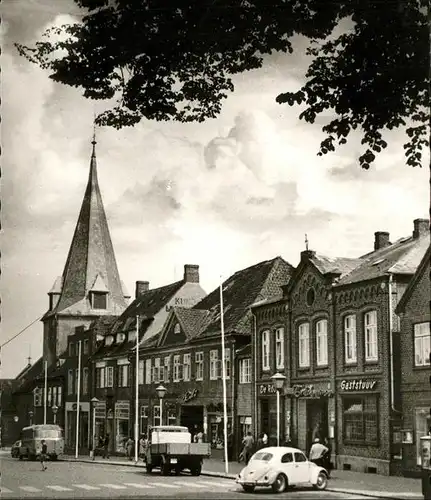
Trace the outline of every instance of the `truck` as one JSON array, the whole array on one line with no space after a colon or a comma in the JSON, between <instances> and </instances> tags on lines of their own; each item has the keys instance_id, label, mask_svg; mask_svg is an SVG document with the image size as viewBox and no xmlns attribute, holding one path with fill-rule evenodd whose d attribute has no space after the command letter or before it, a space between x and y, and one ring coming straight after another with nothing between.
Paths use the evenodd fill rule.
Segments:
<instances>
[{"instance_id":1,"label":"truck","mask_svg":"<svg viewBox=\"0 0 431 500\"><path fill-rule=\"evenodd\" d=\"M186 426L168 426L156 426L148 428L148 436L145 456L147 473L151 473L154 468L160 468L162 475L169 475L172 470L178 475L182 470L189 470L193 476L198 476L201 474L203 459L209 457L211 453L211 448L210 443L192 443L191 434Z\"/></svg>"}]
</instances>

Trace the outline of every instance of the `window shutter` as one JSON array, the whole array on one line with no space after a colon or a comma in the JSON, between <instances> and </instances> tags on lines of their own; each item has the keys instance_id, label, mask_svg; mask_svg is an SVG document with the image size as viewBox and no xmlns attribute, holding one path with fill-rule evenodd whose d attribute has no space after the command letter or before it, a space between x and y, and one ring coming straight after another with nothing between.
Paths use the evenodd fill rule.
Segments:
<instances>
[{"instance_id":1,"label":"window shutter","mask_svg":"<svg viewBox=\"0 0 431 500\"><path fill-rule=\"evenodd\" d=\"M166 382L165 377L165 368L164 366L160 366L159 369L159 382Z\"/></svg>"},{"instance_id":2,"label":"window shutter","mask_svg":"<svg viewBox=\"0 0 431 500\"><path fill-rule=\"evenodd\" d=\"M183 366L184 365L180 364L178 366L178 378L180 381L183 380Z\"/></svg>"},{"instance_id":3,"label":"window shutter","mask_svg":"<svg viewBox=\"0 0 431 500\"><path fill-rule=\"evenodd\" d=\"M151 383L154 383L155 381L155 367L153 366L151 366Z\"/></svg>"}]
</instances>

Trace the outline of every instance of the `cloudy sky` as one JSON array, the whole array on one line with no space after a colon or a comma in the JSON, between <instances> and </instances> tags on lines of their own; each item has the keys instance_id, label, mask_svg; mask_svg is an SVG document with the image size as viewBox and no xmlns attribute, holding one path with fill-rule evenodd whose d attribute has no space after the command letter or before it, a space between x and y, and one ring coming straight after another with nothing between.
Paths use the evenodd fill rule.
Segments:
<instances>
[{"instance_id":1,"label":"cloudy sky","mask_svg":"<svg viewBox=\"0 0 431 500\"><path fill-rule=\"evenodd\" d=\"M227 277L236 270L279 255L297 266L307 232L311 248L323 254L355 257L372 249L374 230L390 230L392 240L412 233L414 218L427 217L428 195L428 170L405 167L402 146L404 136L398 133L388 134L391 146L369 172L359 169L356 159L361 151L357 138L335 154L322 158L315 156L322 136L319 127L299 123L297 110L274 103L278 93L299 88L305 72L305 60L301 55L302 40L297 40L298 54L269 56L263 68L235 78L235 91L225 102L220 117L200 124L156 123L145 121L135 128L118 131L102 128L96 134L99 178L121 277L132 294L135 280L148 280L153 288L181 278L184 263L200 264L202 286L209 292L217 285L220 275ZM103 111L103 104L85 100L78 90L54 84L46 73L19 57L12 43L33 43L48 26L73 21L78 11L71 0L2 0L2 135L3 169L2 202L2 305L1 344L46 312L49 291L56 277L62 273L88 176L93 112ZM2 350L2 377L14 376L24 367L29 352L34 362L42 353L42 324L38 322Z\"/></svg>"}]
</instances>

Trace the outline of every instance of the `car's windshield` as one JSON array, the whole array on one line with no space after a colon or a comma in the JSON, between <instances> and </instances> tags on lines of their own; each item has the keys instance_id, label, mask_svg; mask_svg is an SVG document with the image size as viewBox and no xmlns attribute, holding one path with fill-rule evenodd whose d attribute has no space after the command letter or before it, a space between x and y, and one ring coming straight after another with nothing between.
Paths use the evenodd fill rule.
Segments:
<instances>
[{"instance_id":1,"label":"car's windshield","mask_svg":"<svg viewBox=\"0 0 431 500\"><path fill-rule=\"evenodd\" d=\"M274 456L270 453L266 452L257 452L251 459L251 460L255 461L260 461L269 462L273 457Z\"/></svg>"}]
</instances>

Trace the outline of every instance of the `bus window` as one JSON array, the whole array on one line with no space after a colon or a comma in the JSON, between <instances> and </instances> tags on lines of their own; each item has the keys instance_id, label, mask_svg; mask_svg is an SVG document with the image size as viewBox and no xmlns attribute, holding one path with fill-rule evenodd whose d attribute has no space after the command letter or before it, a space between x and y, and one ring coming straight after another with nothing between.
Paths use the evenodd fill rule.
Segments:
<instances>
[{"instance_id":1,"label":"bus window","mask_svg":"<svg viewBox=\"0 0 431 500\"><path fill-rule=\"evenodd\" d=\"M43 429L37 429L35 432L35 438L42 439L51 439L62 438L62 434L61 430Z\"/></svg>"}]
</instances>

